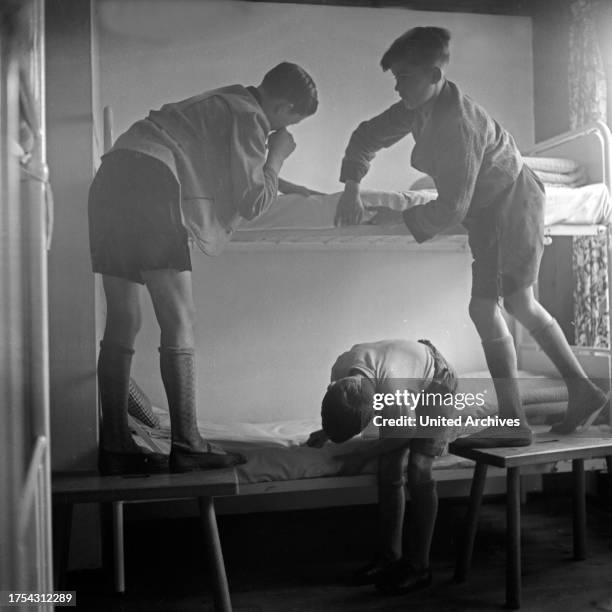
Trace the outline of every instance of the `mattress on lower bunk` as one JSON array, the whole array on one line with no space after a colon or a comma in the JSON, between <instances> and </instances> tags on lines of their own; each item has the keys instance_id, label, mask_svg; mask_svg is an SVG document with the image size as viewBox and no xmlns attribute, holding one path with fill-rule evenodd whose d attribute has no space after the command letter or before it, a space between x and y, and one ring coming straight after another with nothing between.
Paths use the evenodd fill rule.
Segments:
<instances>
[{"instance_id":1,"label":"mattress on lower bunk","mask_svg":"<svg viewBox=\"0 0 612 612\"><path fill-rule=\"evenodd\" d=\"M242 453L248 462L237 469L239 480L242 484L337 476L341 474L341 455L377 444L377 436L370 428L361 435L339 445L329 442L320 449L310 448L304 444L311 432L320 429L320 418L260 423L214 423L203 420L197 421L202 436L209 441L218 443L228 450ZM521 372L519 376L519 383L528 418L548 429L551 415L559 417L565 411L567 395L563 381ZM464 413L478 417L497 414L494 386L487 372L474 372L461 376L458 391L463 393L483 391L488 399L483 407L468 409ZM158 428L139 427L150 439L149 445L162 452L169 452L170 440L170 424L167 412L157 409L161 424ZM471 462L452 455L446 455L435 460L434 469L439 470L471 466ZM480 427L473 426L455 428L451 433L452 438L478 431ZM372 462L364 468L364 473L376 473L376 463Z\"/></svg>"},{"instance_id":2,"label":"mattress on lower bunk","mask_svg":"<svg viewBox=\"0 0 612 612\"><path fill-rule=\"evenodd\" d=\"M280 195L265 215L241 225L238 231L285 230L320 230L333 228L334 216L340 193L308 196L297 195ZM563 187L546 187L547 196L545 214L545 222L546 226L558 224L606 224L612 221L612 208L608 191L603 182L575 188ZM400 192L362 191L362 199L365 207L386 206L396 210L403 210L410 207L423 204L437 197L436 190L423 189L414 191ZM366 212L365 224L373 216L374 212Z\"/></svg>"}]
</instances>

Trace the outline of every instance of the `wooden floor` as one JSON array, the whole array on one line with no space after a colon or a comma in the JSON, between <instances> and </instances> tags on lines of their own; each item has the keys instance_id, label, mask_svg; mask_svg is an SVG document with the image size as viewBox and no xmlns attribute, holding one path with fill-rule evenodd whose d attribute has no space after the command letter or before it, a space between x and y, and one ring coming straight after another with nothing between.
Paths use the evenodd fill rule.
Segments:
<instances>
[{"instance_id":1,"label":"wooden floor","mask_svg":"<svg viewBox=\"0 0 612 612\"><path fill-rule=\"evenodd\" d=\"M355 568L367 561L374 545L376 513L373 506L219 517L219 525L235 612L347 612L417 610L421 612L481 612L502 610L504 599L504 498L489 498L484 502L471 574L466 584L456 585L452 581L457 530L465 511L465 500L442 499L433 550L434 586L420 593L402 597L380 597L371 587L353 588L343 585L343 579ZM530 495L523 509L523 612L594 612L598 602L612 599L612 499L595 497L588 500L588 560L572 562L571 500L555 491ZM126 527L127 594L120 596L112 594L111 576L99 571L70 572L67 587L77 591L78 609L97 611L149 611L187 612L213 609L201 548L198 519L130 521Z\"/></svg>"}]
</instances>

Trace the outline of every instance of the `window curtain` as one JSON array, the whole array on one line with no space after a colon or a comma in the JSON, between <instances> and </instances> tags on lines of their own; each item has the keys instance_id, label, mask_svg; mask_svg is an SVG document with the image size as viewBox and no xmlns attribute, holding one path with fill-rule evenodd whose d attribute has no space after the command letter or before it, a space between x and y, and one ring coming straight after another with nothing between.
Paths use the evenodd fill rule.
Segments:
<instances>
[{"instance_id":1,"label":"window curtain","mask_svg":"<svg viewBox=\"0 0 612 612\"><path fill-rule=\"evenodd\" d=\"M573 130L596 120L606 121L607 109L607 82L599 39L598 24L603 12L601 0L572 0L569 5L571 10L569 64L570 125ZM608 289L606 237L573 237L573 268L575 281L574 292L575 344L579 346L608 347L610 343Z\"/></svg>"}]
</instances>

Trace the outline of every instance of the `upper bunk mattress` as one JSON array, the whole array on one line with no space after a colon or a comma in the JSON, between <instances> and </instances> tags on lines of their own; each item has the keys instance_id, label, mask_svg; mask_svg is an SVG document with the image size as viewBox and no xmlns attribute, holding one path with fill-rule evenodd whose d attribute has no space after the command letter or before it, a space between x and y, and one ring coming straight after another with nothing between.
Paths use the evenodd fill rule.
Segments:
<instances>
[{"instance_id":1,"label":"upper bunk mattress","mask_svg":"<svg viewBox=\"0 0 612 612\"><path fill-rule=\"evenodd\" d=\"M334 227L334 217L337 203L340 197L340 193L310 196L292 195L282 195L277 198L267 213L258 218L240 225L239 232L270 230L328 230ZM546 226L561 224L576 225L587 225L608 224L612 219L612 208L608 191L602 182L575 188L563 187L546 187L546 198L545 221ZM436 190L424 189L413 191L402 192L362 191L362 199L365 206L385 206L397 210L402 210L425 203L437 197ZM374 213L368 212L364 222L366 224Z\"/></svg>"}]
</instances>

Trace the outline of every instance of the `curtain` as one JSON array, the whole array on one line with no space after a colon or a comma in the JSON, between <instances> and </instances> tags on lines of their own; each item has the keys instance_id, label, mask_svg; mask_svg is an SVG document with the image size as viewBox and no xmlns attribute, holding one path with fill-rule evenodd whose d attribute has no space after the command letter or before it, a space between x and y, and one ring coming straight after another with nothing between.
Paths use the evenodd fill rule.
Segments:
<instances>
[{"instance_id":1,"label":"curtain","mask_svg":"<svg viewBox=\"0 0 612 612\"><path fill-rule=\"evenodd\" d=\"M606 121L607 109L607 83L599 40L598 23L602 15L602 2L598 0L572 0L570 4L571 18L569 37L569 67L570 125L573 130L596 120ZM610 343L606 236L596 237L573 237L573 268L575 281L574 294L575 343L579 346L608 347Z\"/></svg>"}]
</instances>

